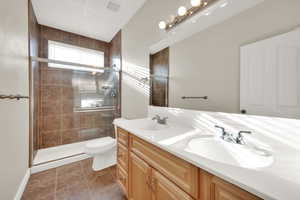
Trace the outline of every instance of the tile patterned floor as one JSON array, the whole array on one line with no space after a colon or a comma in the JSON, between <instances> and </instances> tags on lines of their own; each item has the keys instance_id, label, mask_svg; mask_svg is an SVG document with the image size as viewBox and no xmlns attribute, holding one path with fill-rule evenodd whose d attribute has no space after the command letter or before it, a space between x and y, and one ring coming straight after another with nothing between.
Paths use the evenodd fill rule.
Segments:
<instances>
[{"instance_id":1,"label":"tile patterned floor","mask_svg":"<svg viewBox=\"0 0 300 200\"><path fill-rule=\"evenodd\" d=\"M82 161L77 162L49 170L32 175L30 178L23 195L22 200L126 200L122 191L118 184L116 182L116 167L112 167L98 172L94 172L91 167L92 161L90 158Z\"/></svg>"}]
</instances>

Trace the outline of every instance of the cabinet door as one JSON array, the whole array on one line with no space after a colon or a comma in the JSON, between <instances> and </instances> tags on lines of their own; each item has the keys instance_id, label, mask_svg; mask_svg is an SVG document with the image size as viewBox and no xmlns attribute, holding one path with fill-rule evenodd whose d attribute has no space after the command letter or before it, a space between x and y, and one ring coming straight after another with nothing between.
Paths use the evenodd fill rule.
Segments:
<instances>
[{"instance_id":1,"label":"cabinet door","mask_svg":"<svg viewBox=\"0 0 300 200\"><path fill-rule=\"evenodd\" d=\"M161 174L155 170L153 168L152 173L152 180L151 184L153 192L152 195L152 200L193 200L189 195L182 190L172 182L166 178Z\"/></svg>"},{"instance_id":2,"label":"cabinet door","mask_svg":"<svg viewBox=\"0 0 300 200\"><path fill-rule=\"evenodd\" d=\"M118 166L117 169L117 179L120 186L128 198L128 178L127 174L122 168Z\"/></svg>"},{"instance_id":3,"label":"cabinet door","mask_svg":"<svg viewBox=\"0 0 300 200\"><path fill-rule=\"evenodd\" d=\"M213 177L212 180L212 189L211 200L261 200L261 199L239 188L235 186L216 177Z\"/></svg>"},{"instance_id":4,"label":"cabinet door","mask_svg":"<svg viewBox=\"0 0 300 200\"><path fill-rule=\"evenodd\" d=\"M151 191L150 187L151 175L151 167L145 162L132 153L130 153L129 160L129 200L150 200L151 198Z\"/></svg>"},{"instance_id":5,"label":"cabinet door","mask_svg":"<svg viewBox=\"0 0 300 200\"><path fill-rule=\"evenodd\" d=\"M163 150L135 136L131 135L130 138L130 150L148 163L154 168L170 180L177 184L180 188L190 195L196 199L198 196L198 168L191 164Z\"/></svg>"},{"instance_id":6,"label":"cabinet door","mask_svg":"<svg viewBox=\"0 0 300 200\"><path fill-rule=\"evenodd\" d=\"M199 200L209 200L213 199L210 197L212 196L211 191L213 175L205 171L200 169L199 172L200 177L199 184Z\"/></svg>"},{"instance_id":7,"label":"cabinet door","mask_svg":"<svg viewBox=\"0 0 300 200\"><path fill-rule=\"evenodd\" d=\"M117 130L117 136L118 142L123 144L124 146L128 147L128 132L118 127Z\"/></svg>"},{"instance_id":8,"label":"cabinet door","mask_svg":"<svg viewBox=\"0 0 300 200\"><path fill-rule=\"evenodd\" d=\"M124 169L127 173L128 171L128 149L120 143L118 143L117 150L118 154L117 152L117 157L118 165Z\"/></svg>"}]
</instances>

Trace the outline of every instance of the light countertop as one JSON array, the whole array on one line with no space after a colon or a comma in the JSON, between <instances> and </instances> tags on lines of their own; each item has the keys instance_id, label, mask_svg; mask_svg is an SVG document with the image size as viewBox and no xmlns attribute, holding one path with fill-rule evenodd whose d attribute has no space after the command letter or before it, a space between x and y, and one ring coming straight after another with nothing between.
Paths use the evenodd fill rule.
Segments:
<instances>
[{"instance_id":1,"label":"light countertop","mask_svg":"<svg viewBox=\"0 0 300 200\"><path fill-rule=\"evenodd\" d=\"M172 116L173 112L167 113L163 110L161 113L170 118L168 122L169 128L160 130L146 130L141 128L141 124L151 121L151 119L142 119L128 120L120 118L114 121L115 125L124 129L138 137L170 153L179 157L188 162L244 189L266 200L300 200L300 150L299 135L293 142L288 143L286 138L282 138L281 135L270 136L269 132L251 127L254 134L245 139L255 140L267 148L272 153L273 157L272 161L266 166L260 167L256 167L252 161L242 157L238 157L237 161L242 165L227 164L209 159L199 153L195 153L189 150L189 142L193 139L198 138L204 135L210 135L216 137L216 132L214 128L208 127L206 119L200 117L198 121L201 125L195 126L188 118L183 119L182 116L178 118L178 113ZM213 116L219 121L216 122L210 118L210 121L218 124L224 125L226 120L220 123L220 119L215 116L221 115L224 120L224 115L217 113L210 115L205 112L197 112L197 114ZM225 114L231 116L239 117L239 115L231 114ZM286 123L282 123L281 127L286 127ZM227 120L227 124L234 125ZM152 109L149 115L154 114ZM186 117L190 113L184 113ZM282 135L288 136L288 133ZM196 116L193 113L193 118Z\"/></svg>"}]
</instances>

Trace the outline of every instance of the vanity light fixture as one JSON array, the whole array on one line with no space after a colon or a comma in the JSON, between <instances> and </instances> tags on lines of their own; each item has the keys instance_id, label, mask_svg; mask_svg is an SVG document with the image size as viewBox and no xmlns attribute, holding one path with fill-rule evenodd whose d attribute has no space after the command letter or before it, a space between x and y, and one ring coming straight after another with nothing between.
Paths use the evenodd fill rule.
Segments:
<instances>
[{"instance_id":1,"label":"vanity light fixture","mask_svg":"<svg viewBox=\"0 0 300 200\"><path fill-rule=\"evenodd\" d=\"M193 7L196 7L201 5L202 1L203 0L191 0L191 2L190 2Z\"/></svg>"},{"instance_id":2,"label":"vanity light fixture","mask_svg":"<svg viewBox=\"0 0 300 200\"><path fill-rule=\"evenodd\" d=\"M178 8L178 15L180 16L184 16L187 12L187 11L186 7L182 6Z\"/></svg>"},{"instance_id":3,"label":"vanity light fixture","mask_svg":"<svg viewBox=\"0 0 300 200\"><path fill-rule=\"evenodd\" d=\"M201 11L203 11L213 4L221 0L190 0L190 3L192 7L188 9L184 6L180 6L178 9L178 15L174 17L170 20L162 21L159 22L159 28L163 30L168 31L173 28L177 25L181 23L191 17L197 13ZM224 6L223 7L227 6L228 2L227 1L220 6ZM210 15L212 11L208 11L204 14L206 15Z\"/></svg>"},{"instance_id":4,"label":"vanity light fixture","mask_svg":"<svg viewBox=\"0 0 300 200\"><path fill-rule=\"evenodd\" d=\"M161 21L160 23L159 21L159 28L161 29L165 29L166 27L166 22L165 21Z\"/></svg>"}]
</instances>

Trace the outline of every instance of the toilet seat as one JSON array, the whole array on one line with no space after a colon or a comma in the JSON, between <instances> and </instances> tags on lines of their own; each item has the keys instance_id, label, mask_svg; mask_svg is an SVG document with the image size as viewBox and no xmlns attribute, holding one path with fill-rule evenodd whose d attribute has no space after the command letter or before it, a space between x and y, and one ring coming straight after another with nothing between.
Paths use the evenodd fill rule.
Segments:
<instances>
[{"instance_id":1,"label":"toilet seat","mask_svg":"<svg viewBox=\"0 0 300 200\"><path fill-rule=\"evenodd\" d=\"M87 142L85 146L86 152L88 154L96 154L103 153L111 149L116 146L116 139L115 139L111 137L105 137L103 138L95 139L92 141Z\"/></svg>"}]
</instances>

